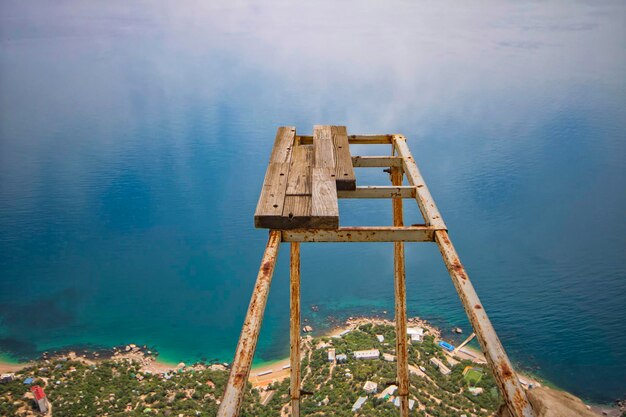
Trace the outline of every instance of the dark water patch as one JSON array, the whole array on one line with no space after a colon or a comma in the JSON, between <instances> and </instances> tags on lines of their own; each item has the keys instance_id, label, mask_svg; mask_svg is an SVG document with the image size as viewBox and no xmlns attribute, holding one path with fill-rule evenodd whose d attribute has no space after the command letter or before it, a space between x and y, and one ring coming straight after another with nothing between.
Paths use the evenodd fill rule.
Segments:
<instances>
[{"instance_id":1,"label":"dark water patch","mask_svg":"<svg viewBox=\"0 0 626 417\"><path fill-rule=\"evenodd\" d=\"M46 331L70 326L76 322L76 315L74 308L77 299L81 294L74 288L67 288L44 297L25 300L14 301L10 303L0 303L0 312L3 324L9 328L16 329L23 329L24 336L33 335L40 331Z\"/></svg>"},{"instance_id":2,"label":"dark water patch","mask_svg":"<svg viewBox=\"0 0 626 417\"><path fill-rule=\"evenodd\" d=\"M0 337L0 350L8 354L17 361L27 361L35 358L39 356L39 352L36 344L27 340L10 337Z\"/></svg>"}]
</instances>

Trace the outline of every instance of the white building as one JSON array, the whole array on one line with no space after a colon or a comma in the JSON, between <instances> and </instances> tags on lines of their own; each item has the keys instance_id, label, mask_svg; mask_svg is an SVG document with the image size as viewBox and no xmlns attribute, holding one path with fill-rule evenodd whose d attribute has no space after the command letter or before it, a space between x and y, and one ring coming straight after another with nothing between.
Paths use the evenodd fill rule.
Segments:
<instances>
[{"instance_id":1,"label":"white building","mask_svg":"<svg viewBox=\"0 0 626 417\"><path fill-rule=\"evenodd\" d=\"M328 349L328 361L330 362L334 362L336 358L335 352L335 348L332 348Z\"/></svg>"},{"instance_id":2,"label":"white building","mask_svg":"<svg viewBox=\"0 0 626 417\"><path fill-rule=\"evenodd\" d=\"M358 359L377 359L380 355L380 351L377 349L369 349L371 350L366 350L356 351L353 353L355 358Z\"/></svg>"},{"instance_id":3,"label":"white building","mask_svg":"<svg viewBox=\"0 0 626 417\"><path fill-rule=\"evenodd\" d=\"M366 402L367 398L368 397L359 397L354 404L352 408L352 412L358 411L365 402Z\"/></svg>"},{"instance_id":4,"label":"white building","mask_svg":"<svg viewBox=\"0 0 626 417\"><path fill-rule=\"evenodd\" d=\"M439 369L439 370L443 375L447 375L451 373L451 370L444 365L440 360L434 357L430 359L430 363L432 364Z\"/></svg>"},{"instance_id":5,"label":"white building","mask_svg":"<svg viewBox=\"0 0 626 417\"><path fill-rule=\"evenodd\" d=\"M363 390L368 394L373 394L377 392L377 387L378 387L377 383L368 380L364 385Z\"/></svg>"},{"instance_id":6,"label":"white building","mask_svg":"<svg viewBox=\"0 0 626 417\"><path fill-rule=\"evenodd\" d=\"M343 354L337 354L336 357L336 362L339 363L345 363L347 360L347 355Z\"/></svg>"},{"instance_id":7,"label":"white building","mask_svg":"<svg viewBox=\"0 0 626 417\"><path fill-rule=\"evenodd\" d=\"M407 335L409 335L411 339L411 342L422 342L423 340L424 333L424 329L419 327L415 327L411 328L407 328Z\"/></svg>"},{"instance_id":8,"label":"white building","mask_svg":"<svg viewBox=\"0 0 626 417\"><path fill-rule=\"evenodd\" d=\"M5 383L7 383L13 381L15 378L15 374L13 373L3 373L0 377L0 382Z\"/></svg>"},{"instance_id":9,"label":"white building","mask_svg":"<svg viewBox=\"0 0 626 417\"><path fill-rule=\"evenodd\" d=\"M380 343L384 342L384 340L385 340L383 335L376 335L376 337Z\"/></svg>"},{"instance_id":10,"label":"white building","mask_svg":"<svg viewBox=\"0 0 626 417\"><path fill-rule=\"evenodd\" d=\"M383 353L383 360L384 360L388 362L394 362L396 358L395 356L387 353Z\"/></svg>"},{"instance_id":11,"label":"white building","mask_svg":"<svg viewBox=\"0 0 626 417\"><path fill-rule=\"evenodd\" d=\"M393 402L396 407L400 407L400 397L396 397ZM415 400L411 399L409 399L409 409L412 410L415 404Z\"/></svg>"},{"instance_id":12,"label":"white building","mask_svg":"<svg viewBox=\"0 0 626 417\"><path fill-rule=\"evenodd\" d=\"M384 398L388 396L393 396L398 387L395 385L390 385L384 389L377 397L382 398Z\"/></svg>"}]
</instances>

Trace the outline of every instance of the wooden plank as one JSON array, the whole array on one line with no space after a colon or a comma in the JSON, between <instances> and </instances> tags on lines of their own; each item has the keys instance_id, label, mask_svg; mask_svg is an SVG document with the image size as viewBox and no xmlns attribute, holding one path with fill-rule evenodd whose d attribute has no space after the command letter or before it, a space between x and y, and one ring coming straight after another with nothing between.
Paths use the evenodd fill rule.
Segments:
<instances>
[{"instance_id":1,"label":"wooden plank","mask_svg":"<svg viewBox=\"0 0 626 417\"><path fill-rule=\"evenodd\" d=\"M338 198L342 199L361 198L375 199L386 198L415 198L416 194L415 187L411 186L361 186L352 191L337 191Z\"/></svg>"},{"instance_id":2,"label":"wooden plank","mask_svg":"<svg viewBox=\"0 0 626 417\"><path fill-rule=\"evenodd\" d=\"M311 219L312 211L312 195L289 195L285 197L284 209L283 212L283 217L292 221L296 220L299 218L305 218L305 220Z\"/></svg>"},{"instance_id":3,"label":"wooden plank","mask_svg":"<svg viewBox=\"0 0 626 417\"><path fill-rule=\"evenodd\" d=\"M433 242L435 228L421 225L422 226L414 226L394 227L390 226L374 227L343 227L333 230L290 229L292 230L282 230L282 238L284 242L395 242L399 241L412 242Z\"/></svg>"},{"instance_id":4,"label":"wooden plank","mask_svg":"<svg viewBox=\"0 0 626 417\"><path fill-rule=\"evenodd\" d=\"M269 163L260 197L255 213L255 227L271 228L278 227L280 218L283 212L289 167L289 163Z\"/></svg>"},{"instance_id":5,"label":"wooden plank","mask_svg":"<svg viewBox=\"0 0 626 417\"><path fill-rule=\"evenodd\" d=\"M391 139L392 135L350 135L348 138L350 144L388 144L393 143Z\"/></svg>"},{"instance_id":6,"label":"wooden plank","mask_svg":"<svg viewBox=\"0 0 626 417\"><path fill-rule=\"evenodd\" d=\"M296 131L294 127L286 126L288 127L279 127L276 136L270 159L270 163L281 163L290 162L291 158L292 148L293 148Z\"/></svg>"},{"instance_id":7,"label":"wooden plank","mask_svg":"<svg viewBox=\"0 0 626 417\"><path fill-rule=\"evenodd\" d=\"M333 145L331 126L326 126L316 125L314 128L313 144L315 152L315 167L320 168L335 168L334 143Z\"/></svg>"},{"instance_id":8,"label":"wooden plank","mask_svg":"<svg viewBox=\"0 0 626 417\"><path fill-rule=\"evenodd\" d=\"M320 168L314 167L312 170L312 221L313 225L310 227L329 228L338 228L339 218L336 182L332 176L334 171L333 169L325 168Z\"/></svg>"},{"instance_id":9,"label":"wooden plank","mask_svg":"<svg viewBox=\"0 0 626 417\"><path fill-rule=\"evenodd\" d=\"M305 227L310 223L312 210L311 203L312 184L311 173L313 162L314 150L312 145L299 145L294 147L289 175L283 212L283 217L282 228L288 228Z\"/></svg>"},{"instance_id":10,"label":"wooden plank","mask_svg":"<svg viewBox=\"0 0 626 417\"><path fill-rule=\"evenodd\" d=\"M291 162L286 192L286 195L311 195L311 169L313 165L314 151L312 145L300 145L294 147Z\"/></svg>"},{"instance_id":11,"label":"wooden plank","mask_svg":"<svg viewBox=\"0 0 626 417\"><path fill-rule=\"evenodd\" d=\"M353 167L365 168L374 167L398 167L402 166L402 158L395 156L352 156L352 161Z\"/></svg>"},{"instance_id":12,"label":"wooden plank","mask_svg":"<svg viewBox=\"0 0 626 417\"><path fill-rule=\"evenodd\" d=\"M388 144L392 143L392 135L348 135L348 142L351 144ZM299 135L299 140L301 144L313 144L313 136L307 135Z\"/></svg>"},{"instance_id":13,"label":"wooden plank","mask_svg":"<svg viewBox=\"0 0 626 417\"><path fill-rule=\"evenodd\" d=\"M277 225L276 221L282 216L291 158L295 135L295 128L291 127L280 127L277 132L261 192L255 213L255 227L262 227L271 228Z\"/></svg>"},{"instance_id":14,"label":"wooden plank","mask_svg":"<svg viewBox=\"0 0 626 417\"><path fill-rule=\"evenodd\" d=\"M354 190L356 187L356 179L351 157L347 133L346 126L332 126L331 129L334 148L335 166L335 170L337 185L337 190Z\"/></svg>"}]
</instances>

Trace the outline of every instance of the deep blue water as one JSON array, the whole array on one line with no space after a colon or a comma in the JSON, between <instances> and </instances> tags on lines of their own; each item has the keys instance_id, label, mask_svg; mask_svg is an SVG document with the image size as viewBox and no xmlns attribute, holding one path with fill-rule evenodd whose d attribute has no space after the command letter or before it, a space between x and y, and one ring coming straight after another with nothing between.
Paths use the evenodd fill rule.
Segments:
<instances>
[{"instance_id":1,"label":"deep blue water","mask_svg":"<svg viewBox=\"0 0 626 417\"><path fill-rule=\"evenodd\" d=\"M268 233L253 228L253 214L277 125L293 125L309 135L313 124L346 124L351 133L405 133L462 259L506 349L516 363L585 398L600 402L626 396L626 4L620 2L482 4L403 2L272 2L268 5L191 2L101 2L3 1L0 5L0 352L14 358L25 358L46 350L89 343L106 346L131 342L155 345L166 360L231 359ZM393 300L391 244L311 245L302 248L304 316L321 329L333 317L392 311ZM414 243L406 248L410 314L424 317L446 328L469 325L435 246ZM288 253L284 247L275 276L256 360L271 360L288 354ZM378 201L341 202L341 224L391 224L389 203ZM380 170L357 172L360 184L385 184L387 179ZM389 153L388 147L352 147L353 154ZM420 222L416 208L407 208L407 224Z\"/></svg>"}]
</instances>

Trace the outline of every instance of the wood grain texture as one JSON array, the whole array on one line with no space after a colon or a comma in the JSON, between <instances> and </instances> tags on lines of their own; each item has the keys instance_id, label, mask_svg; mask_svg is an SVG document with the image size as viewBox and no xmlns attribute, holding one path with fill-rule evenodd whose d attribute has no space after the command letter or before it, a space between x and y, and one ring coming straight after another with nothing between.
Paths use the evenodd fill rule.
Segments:
<instances>
[{"instance_id":1,"label":"wood grain texture","mask_svg":"<svg viewBox=\"0 0 626 417\"><path fill-rule=\"evenodd\" d=\"M295 220L301 217L309 218L312 214L312 195L286 195L285 200L283 214L287 219Z\"/></svg>"},{"instance_id":2,"label":"wood grain texture","mask_svg":"<svg viewBox=\"0 0 626 417\"><path fill-rule=\"evenodd\" d=\"M317 227L321 227L338 228L338 203L336 185L334 178L332 177L334 170L327 168L320 168L314 167L312 170L312 217L319 223Z\"/></svg>"},{"instance_id":3,"label":"wood grain texture","mask_svg":"<svg viewBox=\"0 0 626 417\"><path fill-rule=\"evenodd\" d=\"M261 195L255 213L255 227L261 227L272 228L274 224L273 222L282 216L284 206L285 194L289 170L289 163L269 163L262 189Z\"/></svg>"},{"instance_id":4,"label":"wood grain texture","mask_svg":"<svg viewBox=\"0 0 626 417\"><path fill-rule=\"evenodd\" d=\"M337 190L356 191L356 181L349 148L349 142L346 126L329 126L315 125L312 144L302 140L302 136L296 136L295 128L283 127L278 129L259 202L255 214L255 227L280 229L311 228L337 228L339 223Z\"/></svg>"},{"instance_id":5,"label":"wood grain texture","mask_svg":"<svg viewBox=\"0 0 626 417\"><path fill-rule=\"evenodd\" d=\"M314 128L313 143L315 151L315 167L320 168L335 168L335 163L334 146L332 136L331 126L326 126L316 125Z\"/></svg>"},{"instance_id":6,"label":"wood grain texture","mask_svg":"<svg viewBox=\"0 0 626 417\"><path fill-rule=\"evenodd\" d=\"M292 150L294 143L296 131L295 127L286 126L288 127L279 127L276 136L270 159L270 163L272 162L279 163L290 162Z\"/></svg>"},{"instance_id":7,"label":"wood grain texture","mask_svg":"<svg viewBox=\"0 0 626 417\"><path fill-rule=\"evenodd\" d=\"M293 150L286 193L286 195L311 195L311 169L313 165L314 154L313 145L300 145L294 147Z\"/></svg>"},{"instance_id":8,"label":"wood grain texture","mask_svg":"<svg viewBox=\"0 0 626 417\"><path fill-rule=\"evenodd\" d=\"M291 127L279 127L277 133L264 180L261 193L255 212L255 227L266 227L270 228L274 227L275 221L281 217L283 213L286 191L295 136L295 128Z\"/></svg>"},{"instance_id":9,"label":"wood grain texture","mask_svg":"<svg viewBox=\"0 0 626 417\"><path fill-rule=\"evenodd\" d=\"M356 179L351 157L346 126L332 126L331 130L334 149L335 167L335 171L337 186L337 190L352 190L356 189Z\"/></svg>"}]
</instances>

